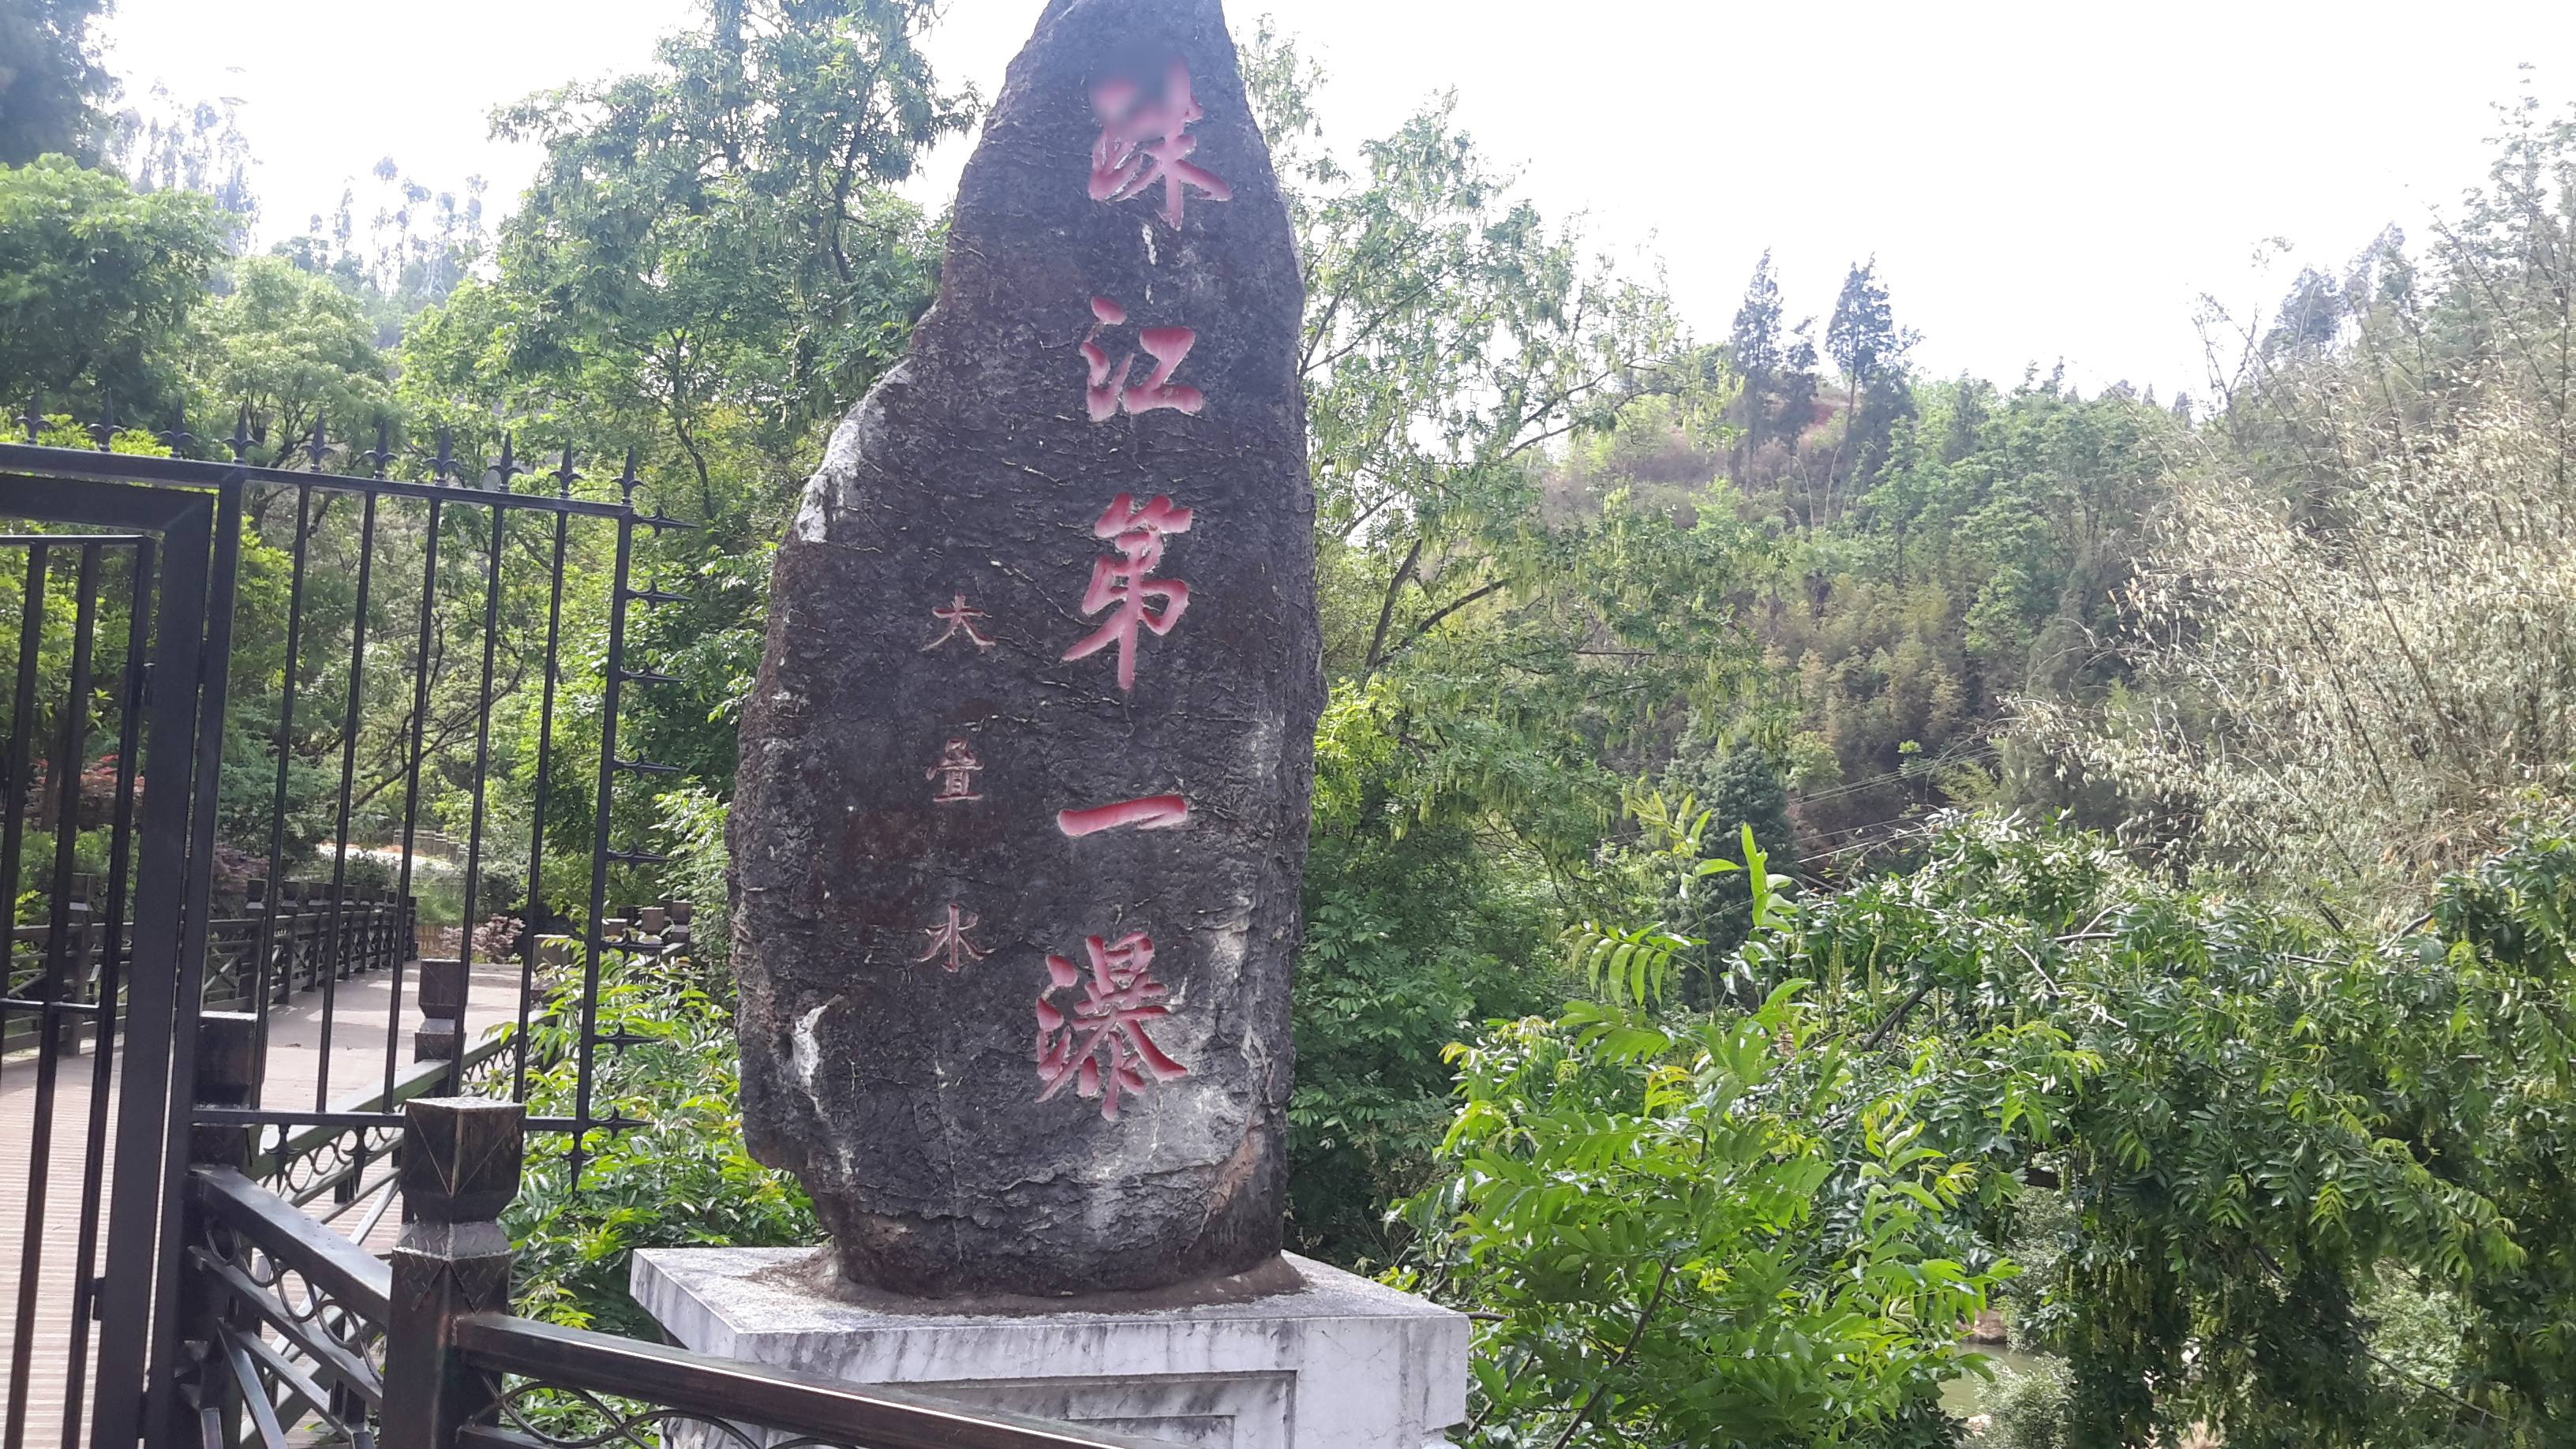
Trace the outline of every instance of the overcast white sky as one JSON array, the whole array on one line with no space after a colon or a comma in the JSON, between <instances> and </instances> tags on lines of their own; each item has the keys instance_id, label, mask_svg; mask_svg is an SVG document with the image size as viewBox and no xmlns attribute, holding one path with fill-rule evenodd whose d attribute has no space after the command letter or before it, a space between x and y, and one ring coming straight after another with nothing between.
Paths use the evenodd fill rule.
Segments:
<instances>
[{"instance_id":1,"label":"overcast white sky","mask_svg":"<svg viewBox=\"0 0 2576 1449\"><path fill-rule=\"evenodd\" d=\"M2240 307L2276 300L2299 261L2338 265L2390 221L2419 236L2427 217L2481 179L2493 105L2532 89L2555 106L2576 89L2576 2L2460 0L2438 6L2311 0L1819 5L1718 0L1230 0L1238 32L1271 13L1327 66L1324 119L1340 145L1387 130L1438 89L1456 89L1463 123L1491 153L1519 164L1525 191L1551 215L1583 212L1602 245L1661 266L1696 331L1722 333L1759 252L1773 248L1794 310L1826 311L1848 263L1874 253L1927 369L2011 379L2062 359L2086 387L2118 379L2201 391L2205 368L2192 314L2203 292ZM694 0L116 0L111 60L137 93L158 79L184 96L240 97L271 237L293 233L383 156L437 188L480 174L506 199L527 179L534 158L487 139L488 110L526 92L646 65L655 36L688 21ZM1040 9L1040 0L954 0L926 48L946 80L972 82L989 98ZM943 204L965 156L961 143L934 159L916 190ZM2260 269L2255 250L2275 236L2298 249Z\"/></svg>"}]
</instances>

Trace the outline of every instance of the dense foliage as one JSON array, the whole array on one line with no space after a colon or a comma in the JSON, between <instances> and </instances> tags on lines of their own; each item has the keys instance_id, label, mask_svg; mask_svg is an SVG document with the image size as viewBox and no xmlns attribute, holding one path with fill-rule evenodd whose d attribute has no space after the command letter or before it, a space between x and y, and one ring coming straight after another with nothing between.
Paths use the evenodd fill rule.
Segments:
<instances>
[{"instance_id":1,"label":"dense foliage","mask_svg":"<svg viewBox=\"0 0 2576 1449\"><path fill-rule=\"evenodd\" d=\"M0 165L25 165L47 154L95 154L102 136L104 102L115 93L115 79L102 63L93 27L109 0L0 0L0 93Z\"/></svg>"},{"instance_id":2,"label":"dense foliage","mask_svg":"<svg viewBox=\"0 0 2576 1449\"><path fill-rule=\"evenodd\" d=\"M2014 1289L2028 1337L2067 1355L2067 1390L2041 1426L2063 1444L2147 1444L2206 1425L2232 1444L2540 1444L2576 1410L2567 1164L2576 1145L2576 961L2569 953L2576 838L2540 833L2441 888L2427 922L2380 941L2158 883L2095 838L1986 816L1945 824L1920 868L1791 908L1756 900L1761 923L1732 966L1767 992L1754 1010L1656 1011L1660 987L1694 942L1652 930L1577 935L1598 1000L1501 1027L1463 1054L1463 1104L1446 1145L1451 1180L1419 1201L1428 1285L1484 1310L1480 1424L1491 1443L1560 1442L1589 1414L1654 1443L1937 1442L1936 1383L1969 1369L1951 1345L2012 1267L2022 1217L2062 1196L2071 1213L2044 1279ZM2409 1299L2430 1299L2441 1325L2402 1348L2381 1325Z\"/></svg>"}]
</instances>

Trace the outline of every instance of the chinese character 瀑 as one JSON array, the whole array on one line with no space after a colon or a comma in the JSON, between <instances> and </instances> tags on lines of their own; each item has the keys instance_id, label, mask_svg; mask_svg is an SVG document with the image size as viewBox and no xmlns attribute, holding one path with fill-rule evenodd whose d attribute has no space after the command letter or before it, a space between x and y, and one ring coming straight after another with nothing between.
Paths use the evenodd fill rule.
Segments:
<instances>
[{"instance_id":1,"label":"chinese character \u7011","mask_svg":"<svg viewBox=\"0 0 2576 1449\"><path fill-rule=\"evenodd\" d=\"M929 939L928 948L914 960L925 963L945 957L945 969L951 973L959 972L963 965L984 959L990 952L972 942L968 933L980 923L980 917L972 914L962 914L959 905L953 902L947 907L945 921L924 930Z\"/></svg>"},{"instance_id":2,"label":"chinese character \u7011","mask_svg":"<svg viewBox=\"0 0 2576 1449\"><path fill-rule=\"evenodd\" d=\"M1228 183L1190 160L1198 145L1186 128L1203 118L1186 65L1175 59L1169 73L1166 93L1159 104L1150 102L1135 81L1115 78L1094 88L1091 102L1104 127L1093 151L1090 195L1094 201L1115 203L1146 193L1158 181L1164 186L1163 218L1176 229L1183 223L1186 188L1195 188L1215 202L1232 199Z\"/></svg>"},{"instance_id":3,"label":"chinese character \u7011","mask_svg":"<svg viewBox=\"0 0 2576 1449\"><path fill-rule=\"evenodd\" d=\"M1118 647L1117 685L1123 690L1134 689L1136 634L1141 626L1158 636L1167 635L1186 611L1190 591L1183 581L1151 578L1151 573L1161 562L1167 536L1190 531L1193 510L1176 507L1168 496L1159 496L1139 507L1130 494L1118 494L1095 525L1095 536L1110 540L1119 557L1098 559L1080 611L1085 617L1114 606L1112 614L1094 632L1064 652L1065 661L1082 659L1114 644Z\"/></svg>"},{"instance_id":4,"label":"chinese character \u7011","mask_svg":"<svg viewBox=\"0 0 2576 1449\"><path fill-rule=\"evenodd\" d=\"M1050 983L1036 1001L1040 1103L1053 1098L1071 1081L1082 1098L1100 1098L1103 1118L1117 1120L1121 1091L1142 1093L1150 1081L1166 1082L1187 1076L1187 1069L1164 1053L1146 1032L1148 1023L1168 1015L1168 989L1150 976L1155 947L1150 937L1139 931L1113 943L1096 936L1085 940L1091 967L1087 981L1079 965L1061 955L1047 957ZM1084 997L1067 1011L1056 1007L1049 997L1080 984Z\"/></svg>"},{"instance_id":5,"label":"chinese character \u7011","mask_svg":"<svg viewBox=\"0 0 2576 1449\"><path fill-rule=\"evenodd\" d=\"M1155 364L1147 377L1131 386L1128 381L1136 358L1131 351L1113 361L1100 339L1104 329L1125 325L1128 315L1121 303L1106 297L1093 297L1091 305L1095 321L1079 350L1087 368L1087 409L1093 422L1106 421L1122 410L1132 415L1168 408L1193 416L1202 410L1207 400L1202 389L1170 380L1195 345L1195 331L1180 327L1142 328L1138 343Z\"/></svg>"},{"instance_id":6,"label":"chinese character \u7011","mask_svg":"<svg viewBox=\"0 0 2576 1449\"><path fill-rule=\"evenodd\" d=\"M985 768L973 753L965 738L952 738L946 743L940 763L925 771L925 777L940 782L932 801L943 804L973 802L984 798L976 789L975 775Z\"/></svg>"},{"instance_id":7,"label":"chinese character \u7011","mask_svg":"<svg viewBox=\"0 0 2576 1449\"><path fill-rule=\"evenodd\" d=\"M988 617L983 611L971 608L963 593L954 594L951 605L931 610L933 616L947 625L945 630L922 648L921 653L934 651L961 633L979 650L989 650L995 647L995 641L981 632L973 621Z\"/></svg>"},{"instance_id":8,"label":"chinese character \u7011","mask_svg":"<svg viewBox=\"0 0 2576 1449\"><path fill-rule=\"evenodd\" d=\"M1154 830L1179 828L1188 821L1189 807L1185 798L1176 794L1136 799L1087 809L1060 811L1057 817L1061 832L1072 839L1123 828Z\"/></svg>"}]
</instances>

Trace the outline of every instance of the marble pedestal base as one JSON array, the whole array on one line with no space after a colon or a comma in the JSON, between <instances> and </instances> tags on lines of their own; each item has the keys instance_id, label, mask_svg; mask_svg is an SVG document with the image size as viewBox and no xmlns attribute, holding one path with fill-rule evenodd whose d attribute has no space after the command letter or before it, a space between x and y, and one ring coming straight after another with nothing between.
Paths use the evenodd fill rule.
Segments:
<instances>
[{"instance_id":1,"label":"marble pedestal base","mask_svg":"<svg viewBox=\"0 0 2576 1449\"><path fill-rule=\"evenodd\" d=\"M1238 1302L1127 1310L957 1310L941 1302L882 1298L860 1302L829 1290L810 1249L661 1249L633 1254L632 1293L678 1343L700 1352L867 1384L892 1385L958 1402L1207 1449L1424 1449L1465 1418L1470 1324L1464 1316L1319 1263L1288 1256L1302 1287Z\"/></svg>"}]
</instances>

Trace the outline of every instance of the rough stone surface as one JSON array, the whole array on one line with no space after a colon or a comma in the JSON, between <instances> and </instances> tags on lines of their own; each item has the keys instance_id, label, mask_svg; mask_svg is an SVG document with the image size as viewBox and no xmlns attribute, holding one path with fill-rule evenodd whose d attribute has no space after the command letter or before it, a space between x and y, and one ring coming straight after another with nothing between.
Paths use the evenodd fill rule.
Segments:
<instances>
[{"instance_id":1,"label":"rough stone surface","mask_svg":"<svg viewBox=\"0 0 2576 1449\"><path fill-rule=\"evenodd\" d=\"M908 1294L1135 1290L1249 1269L1278 1251L1290 1053L1288 1004L1321 684L1297 343L1303 294L1289 225L1216 0L1052 0L1010 73L962 184L938 299L900 363L840 427L777 560L767 653L745 716L731 838L746 1130L755 1156L800 1175L826 1218L848 1279ZM1201 116L1180 128L1151 123L1184 112L1177 63ZM1164 184L1175 159L1215 186Z\"/></svg>"},{"instance_id":2,"label":"rough stone surface","mask_svg":"<svg viewBox=\"0 0 2576 1449\"><path fill-rule=\"evenodd\" d=\"M1235 1449L1424 1449L1465 1418L1470 1326L1464 1316L1307 1259L1287 1257L1300 1281L1292 1290L1239 1302L1118 1311L1061 1310L1043 1313L960 1313L918 1303L901 1308L826 1290L805 1249L671 1249L638 1251L630 1271L632 1292L677 1341L697 1351L869 1385L891 1385L977 1407L1003 1410L1177 1444Z\"/></svg>"}]
</instances>

